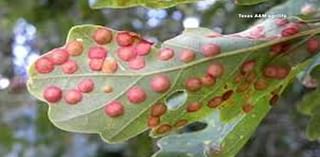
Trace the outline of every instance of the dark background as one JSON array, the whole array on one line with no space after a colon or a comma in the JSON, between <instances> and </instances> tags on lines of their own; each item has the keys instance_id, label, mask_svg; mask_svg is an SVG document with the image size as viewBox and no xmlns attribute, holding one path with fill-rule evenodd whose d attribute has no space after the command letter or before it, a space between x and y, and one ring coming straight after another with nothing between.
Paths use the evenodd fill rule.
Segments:
<instances>
[{"instance_id":1,"label":"dark background","mask_svg":"<svg viewBox=\"0 0 320 157\"><path fill-rule=\"evenodd\" d=\"M123 144L110 145L102 142L98 135L88 135L65 132L56 128L51 124L46 115L47 105L37 101L26 92L25 83L27 78L26 69L28 65L41 54L55 47L63 45L68 31L72 26L80 24L99 24L119 30L128 30L136 32L155 41L160 42L175 36L183 31L184 27L200 26L209 28L221 33L228 34L243 30L259 19L238 19L238 13L263 13L274 6L281 4L285 0L271 0L266 3L248 7L235 6L232 2L227 0L223 1L208 0L193 4L183 5L168 9L162 10L149 9L140 7L127 9L112 9L94 10L89 8L89 2L85 0L0 0L0 157L149 157L157 148L154 140L150 139L147 134L143 134ZM320 157L320 142L311 142L306 139L304 132L308 119L295 111L296 103L300 100L301 94L305 91L298 82L294 82L285 94L280 104L271 111L253 137L237 156L242 157Z\"/></svg>"}]
</instances>

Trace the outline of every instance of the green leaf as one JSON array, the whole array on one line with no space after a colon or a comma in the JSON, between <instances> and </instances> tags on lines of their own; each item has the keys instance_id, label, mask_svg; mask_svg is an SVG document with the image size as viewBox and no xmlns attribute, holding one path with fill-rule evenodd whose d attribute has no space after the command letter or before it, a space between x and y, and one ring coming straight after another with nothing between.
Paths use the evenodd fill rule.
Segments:
<instances>
[{"instance_id":1,"label":"green leaf","mask_svg":"<svg viewBox=\"0 0 320 157\"><path fill-rule=\"evenodd\" d=\"M319 70L320 58L318 54L313 60L313 61L306 70L305 70L300 79L304 85L305 86L311 88L315 88L314 90L309 93L305 94L302 100L297 107L298 111L305 115L310 116L311 119L307 127L306 133L307 137L311 140L315 140L320 139L320 125L319 127L320 105L319 101L320 93L319 83L320 77L320 72Z\"/></svg>"},{"instance_id":2,"label":"green leaf","mask_svg":"<svg viewBox=\"0 0 320 157\"><path fill-rule=\"evenodd\" d=\"M303 25L300 32L295 35L286 38L274 37L287 28L276 26L273 18L243 32L231 35L213 37L216 33L204 28L188 29L178 36L163 43L161 49L169 48L174 50L174 57L165 62L158 59L160 49L153 47L149 55L144 56L146 66L138 71L129 67L128 63L119 58L115 53L119 47L114 37L121 32L112 30L114 39L109 43L101 46L108 49L108 58L114 58L120 66L115 73L105 73L101 71L93 72L88 66L88 52L91 47L97 45L92 38L93 34L103 27L92 25L86 25L73 27L68 35L67 44L75 40L82 41L84 49L81 56L69 57L76 62L80 69L73 74L65 74L62 70L62 66L56 65L54 71L46 74L40 73L35 67L35 63L30 66L29 73L28 88L30 92L40 100L45 101L44 92L47 87L54 85L62 89L64 96L69 89L76 89L81 80L92 79L95 84L93 92L83 94L83 100L74 105L67 104L64 98L56 103L49 103L49 119L59 128L69 131L87 133L99 133L106 142L121 142L150 129L147 124L150 114L151 107L156 103L165 103L169 109L161 118L161 123L151 130L151 135L155 137L166 135L168 131L161 135L158 130L163 126L170 126L173 132L180 129L174 125L180 120L184 120L190 123L201 120L214 113L218 112L220 116L219 122L226 125L233 124L235 119L244 120L251 116L242 110L243 106L249 103L254 108L253 113L257 111L263 115L268 112L267 104L259 102L267 102L267 100L260 100L261 97L269 100L275 95L280 95L279 88L287 83L296 73L295 69L311 56L306 50L304 43L310 36L319 33L320 29L311 25ZM224 74L216 78L216 85L201 88L196 93L186 89L185 84L186 80L196 77L200 78L206 75L208 65L219 63L224 66ZM165 75L171 80L171 88L163 93L154 92L150 86L150 79L158 75ZM291 74L286 78L276 79L266 78L262 72L269 65L276 65L283 68L291 68ZM134 86L139 86L147 93L147 99L141 103L134 104L127 100L127 91ZM110 102L115 100L122 103L125 111L123 115L115 118L106 115L103 110ZM216 56L204 57L200 48L210 43L214 43L220 46L222 53ZM287 52L274 56L270 51L270 46L284 42L293 46ZM253 59L256 63L252 72L242 75L240 82L235 81L236 76L240 76L243 63ZM170 98L177 98L175 94L182 91L188 96L186 101L170 109ZM178 58L185 49L194 51L196 56L195 60L185 63ZM216 96L223 96L225 100L218 108L208 108L207 103ZM254 83L259 79L267 81L267 87L263 90L255 90ZM203 105L197 112L187 112L186 107L195 102ZM105 93L102 88L107 85L113 88L112 93ZM53 51L41 56L39 60L46 58L52 59ZM136 39L135 43L142 40L141 36L127 32ZM258 125L257 124L247 124L250 128ZM239 124L231 127L242 129ZM231 138L234 134L225 134ZM243 84L248 87L243 91ZM224 146L228 148L229 143Z\"/></svg>"},{"instance_id":3,"label":"green leaf","mask_svg":"<svg viewBox=\"0 0 320 157\"><path fill-rule=\"evenodd\" d=\"M219 114L215 112L206 118L203 122L207 123L207 127L203 130L196 132L189 133L185 133L180 135L170 135L161 139L158 143L158 145L162 149L153 156L158 157L170 157L174 155L178 157L200 157L213 156L217 157L228 156L234 156L250 137L253 132L260 122L268 112L270 110L270 106L268 104L268 97L260 98L258 104L261 106L252 112L246 115L242 115L228 123L224 123L219 120Z\"/></svg>"},{"instance_id":4,"label":"green leaf","mask_svg":"<svg viewBox=\"0 0 320 157\"><path fill-rule=\"evenodd\" d=\"M307 132L307 137L311 140L316 140L320 138L320 110L319 105L318 108L313 112L315 112L311 118L309 125L308 123Z\"/></svg>"},{"instance_id":5,"label":"green leaf","mask_svg":"<svg viewBox=\"0 0 320 157\"><path fill-rule=\"evenodd\" d=\"M92 3L90 2L91 7L95 9L108 8L125 8L138 6L142 6L152 8L167 8L175 6L179 4L196 2L200 0L94 0Z\"/></svg>"},{"instance_id":6,"label":"green leaf","mask_svg":"<svg viewBox=\"0 0 320 157\"><path fill-rule=\"evenodd\" d=\"M306 115L312 116L314 114L313 112L319 108L320 108L320 103L318 102L320 95L320 91L318 90L314 90L316 91L312 91L311 93L304 96L301 103L298 106L298 110L302 113Z\"/></svg>"},{"instance_id":7,"label":"green leaf","mask_svg":"<svg viewBox=\"0 0 320 157\"><path fill-rule=\"evenodd\" d=\"M252 5L264 2L269 1L267 0L236 0L236 2L235 0L236 4L243 5Z\"/></svg>"},{"instance_id":8,"label":"green leaf","mask_svg":"<svg viewBox=\"0 0 320 157\"><path fill-rule=\"evenodd\" d=\"M263 119L271 109L270 102L270 97L272 100L272 96L260 94L260 97L256 97L252 100L255 105L253 111L247 114L241 114L236 118L227 123L223 122L220 117L218 112L213 112L212 114L201 121L202 122L207 124L207 127L203 130L195 132L190 133L176 134L167 136L158 141L158 145L161 149L152 157L169 157L175 155L178 157L206 157L211 156L218 157L235 156L249 139L255 130ZM290 74L292 75L286 80L282 82L275 86L282 88L283 89L278 89L280 94L289 83L292 78L294 78L296 73L302 70L305 65L302 65Z\"/></svg>"}]
</instances>

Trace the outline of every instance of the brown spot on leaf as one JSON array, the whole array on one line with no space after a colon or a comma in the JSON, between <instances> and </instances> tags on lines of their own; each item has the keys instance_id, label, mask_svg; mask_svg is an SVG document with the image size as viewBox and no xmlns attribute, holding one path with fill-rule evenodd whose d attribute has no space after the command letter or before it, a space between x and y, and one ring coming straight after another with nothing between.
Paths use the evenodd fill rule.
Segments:
<instances>
[{"instance_id":1,"label":"brown spot on leaf","mask_svg":"<svg viewBox=\"0 0 320 157\"><path fill-rule=\"evenodd\" d=\"M230 99L233 94L233 90L228 90L230 91L227 91L223 94L222 99L225 101L229 99Z\"/></svg>"},{"instance_id":2,"label":"brown spot on leaf","mask_svg":"<svg viewBox=\"0 0 320 157\"><path fill-rule=\"evenodd\" d=\"M193 102L187 105L187 110L186 108L187 112L195 112L201 109L202 105L200 103L196 102Z\"/></svg>"},{"instance_id":3,"label":"brown spot on leaf","mask_svg":"<svg viewBox=\"0 0 320 157\"><path fill-rule=\"evenodd\" d=\"M253 110L254 106L248 103L246 105L245 103L242 107L243 112L248 113L249 113Z\"/></svg>"},{"instance_id":4,"label":"brown spot on leaf","mask_svg":"<svg viewBox=\"0 0 320 157\"><path fill-rule=\"evenodd\" d=\"M268 88L268 82L264 79L260 79L258 80L254 83L254 86L257 91L258 90L264 90Z\"/></svg>"},{"instance_id":5,"label":"brown spot on leaf","mask_svg":"<svg viewBox=\"0 0 320 157\"><path fill-rule=\"evenodd\" d=\"M163 124L161 125L157 128L155 132L158 134L164 134L170 132L172 128L172 126L168 124Z\"/></svg>"},{"instance_id":6,"label":"brown spot on leaf","mask_svg":"<svg viewBox=\"0 0 320 157\"><path fill-rule=\"evenodd\" d=\"M160 123L160 118L158 117L152 117L152 116L148 118L148 127L153 128L159 125Z\"/></svg>"},{"instance_id":7,"label":"brown spot on leaf","mask_svg":"<svg viewBox=\"0 0 320 157\"><path fill-rule=\"evenodd\" d=\"M151 109L151 116L155 117L159 117L165 114L167 110L167 108L165 104L161 103L156 103L158 104L153 105Z\"/></svg>"},{"instance_id":8,"label":"brown spot on leaf","mask_svg":"<svg viewBox=\"0 0 320 157\"><path fill-rule=\"evenodd\" d=\"M246 82L242 82L244 83L241 83L238 87L236 91L240 93L245 91L249 89L250 85L250 84Z\"/></svg>"},{"instance_id":9,"label":"brown spot on leaf","mask_svg":"<svg viewBox=\"0 0 320 157\"><path fill-rule=\"evenodd\" d=\"M273 95L269 101L269 102L271 106L275 106L277 103L279 99L279 96L277 95Z\"/></svg>"},{"instance_id":10,"label":"brown spot on leaf","mask_svg":"<svg viewBox=\"0 0 320 157\"><path fill-rule=\"evenodd\" d=\"M246 81L249 83L253 83L256 79L256 74L253 72L249 72L251 73L248 73L246 77Z\"/></svg>"},{"instance_id":11,"label":"brown spot on leaf","mask_svg":"<svg viewBox=\"0 0 320 157\"><path fill-rule=\"evenodd\" d=\"M188 122L188 120L184 119L180 119L182 120L178 120L174 125L174 127L179 128L185 126Z\"/></svg>"},{"instance_id":12,"label":"brown spot on leaf","mask_svg":"<svg viewBox=\"0 0 320 157\"><path fill-rule=\"evenodd\" d=\"M242 73L245 74L251 72L254 68L256 64L256 61L252 60L247 60L249 61L245 61L241 66L241 68L240 68Z\"/></svg>"},{"instance_id":13,"label":"brown spot on leaf","mask_svg":"<svg viewBox=\"0 0 320 157\"><path fill-rule=\"evenodd\" d=\"M273 65L269 65L266 67L265 68L263 72L263 75L267 78L275 78L277 75L277 66Z\"/></svg>"},{"instance_id":14,"label":"brown spot on leaf","mask_svg":"<svg viewBox=\"0 0 320 157\"><path fill-rule=\"evenodd\" d=\"M220 106L223 102L223 98L221 96L217 96L215 97L210 100L209 99L208 106L210 108L216 108Z\"/></svg>"}]
</instances>

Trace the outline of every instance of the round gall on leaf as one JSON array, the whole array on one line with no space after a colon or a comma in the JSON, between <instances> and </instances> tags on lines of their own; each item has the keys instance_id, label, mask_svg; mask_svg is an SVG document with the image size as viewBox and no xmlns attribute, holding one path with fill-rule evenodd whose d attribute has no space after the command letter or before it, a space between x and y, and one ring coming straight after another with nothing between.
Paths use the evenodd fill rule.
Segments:
<instances>
[{"instance_id":1,"label":"round gall on leaf","mask_svg":"<svg viewBox=\"0 0 320 157\"><path fill-rule=\"evenodd\" d=\"M268 82L264 79L260 79L258 80L254 83L254 86L257 91L258 90L264 90L268 88Z\"/></svg>"},{"instance_id":2,"label":"round gall on leaf","mask_svg":"<svg viewBox=\"0 0 320 157\"><path fill-rule=\"evenodd\" d=\"M210 65L207 70L207 74L215 78L217 78L223 75L224 71L224 68L222 64L218 63L214 63Z\"/></svg>"},{"instance_id":3,"label":"round gall on leaf","mask_svg":"<svg viewBox=\"0 0 320 157\"><path fill-rule=\"evenodd\" d=\"M127 93L127 97L130 102L136 104L138 104L144 102L146 100L147 96L145 92L141 87L136 86L131 88L130 88Z\"/></svg>"},{"instance_id":4,"label":"round gall on leaf","mask_svg":"<svg viewBox=\"0 0 320 157\"><path fill-rule=\"evenodd\" d=\"M253 107L255 107L250 104L246 104L242 106L242 108L243 112L248 113L250 113L253 109Z\"/></svg>"},{"instance_id":5,"label":"round gall on leaf","mask_svg":"<svg viewBox=\"0 0 320 157\"><path fill-rule=\"evenodd\" d=\"M156 133L159 134L164 134L170 132L172 128L172 126L168 124L164 124L160 125L156 130Z\"/></svg>"},{"instance_id":6,"label":"round gall on leaf","mask_svg":"<svg viewBox=\"0 0 320 157\"><path fill-rule=\"evenodd\" d=\"M282 67L278 66L280 67L277 67L277 73L276 78L280 80L284 79L288 76L290 72L290 68Z\"/></svg>"},{"instance_id":7,"label":"round gall on leaf","mask_svg":"<svg viewBox=\"0 0 320 157\"><path fill-rule=\"evenodd\" d=\"M289 23L290 22L286 19L282 18L278 18L274 20L276 21L275 22L277 26L283 26Z\"/></svg>"},{"instance_id":8,"label":"round gall on leaf","mask_svg":"<svg viewBox=\"0 0 320 157\"><path fill-rule=\"evenodd\" d=\"M42 74L46 74L52 72L54 69L54 65L51 60L45 57L43 57L39 59L35 62L35 68L38 73Z\"/></svg>"},{"instance_id":9,"label":"round gall on leaf","mask_svg":"<svg viewBox=\"0 0 320 157\"><path fill-rule=\"evenodd\" d=\"M92 59L90 60L89 61L89 66L92 71L101 71L102 67L103 67L104 61L103 59Z\"/></svg>"},{"instance_id":10,"label":"round gall on leaf","mask_svg":"<svg viewBox=\"0 0 320 157\"><path fill-rule=\"evenodd\" d=\"M282 43L278 44L276 44L271 47L271 53L275 55L282 53Z\"/></svg>"},{"instance_id":11,"label":"round gall on leaf","mask_svg":"<svg viewBox=\"0 0 320 157\"><path fill-rule=\"evenodd\" d=\"M94 41L98 44L102 45L110 43L112 39L112 31L109 30L105 28L98 28L94 33L92 37L93 37Z\"/></svg>"},{"instance_id":12,"label":"round gall on leaf","mask_svg":"<svg viewBox=\"0 0 320 157\"><path fill-rule=\"evenodd\" d=\"M223 102L223 98L221 96L217 96L213 98L208 102L208 107L211 108L216 108L220 106Z\"/></svg>"},{"instance_id":13,"label":"round gall on leaf","mask_svg":"<svg viewBox=\"0 0 320 157\"><path fill-rule=\"evenodd\" d=\"M108 116L113 118L118 117L124 114L124 109L123 105L119 102L118 101L114 101L108 104L104 107L104 113Z\"/></svg>"},{"instance_id":14,"label":"round gall on leaf","mask_svg":"<svg viewBox=\"0 0 320 157\"><path fill-rule=\"evenodd\" d=\"M161 52L158 54L158 59L164 61L166 61L172 58L173 58L174 54L174 50L170 48L166 48L159 51Z\"/></svg>"},{"instance_id":15,"label":"round gall on leaf","mask_svg":"<svg viewBox=\"0 0 320 157\"><path fill-rule=\"evenodd\" d=\"M148 42L144 41L140 41L140 42L136 44L134 50L137 55L142 56L148 55L150 52L152 44Z\"/></svg>"},{"instance_id":16,"label":"round gall on leaf","mask_svg":"<svg viewBox=\"0 0 320 157\"><path fill-rule=\"evenodd\" d=\"M53 64L57 65L61 65L67 61L68 61L69 57L69 53L64 49L56 49L50 54L50 58Z\"/></svg>"},{"instance_id":17,"label":"round gall on leaf","mask_svg":"<svg viewBox=\"0 0 320 157\"><path fill-rule=\"evenodd\" d=\"M111 93L113 90L112 86L108 85L105 85L102 90L103 90L104 93Z\"/></svg>"},{"instance_id":18,"label":"round gall on leaf","mask_svg":"<svg viewBox=\"0 0 320 157\"><path fill-rule=\"evenodd\" d=\"M130 34L129 32L119 32L119 34L118 32L116 36L116 40L118 44L118 45L123 47L125 46L129 46L133 44L135 38L131 35Z\"/></svg>"},{"instance_id":19,"label":"round gall on leaf","mask_svg":"<svg viewBox=\"0 0 320 157\"><path fill-rule=\"evenodd\" d=\"M187 112L195 112L199 110L201 110L199 109L203 106L201 104L197 102L193 102L193 103L188 104L187 109L186 108Z\"/></svg>"},{"instance_id":20,"label":"round gall on leaf","mask_svg":"<svg viewBox=\"0 0 320 157\"><path fill-rule=\"evenodd\" d=\"M316 13L317 12L317 8L311 4L305 4L301 9L301 13L304 15L311 15Z\"/></svg>"},{"instance_id":21,"label":"round gall on leaf","mask_svg":"<svg viewBox=\"0 0 320 157\"><path fill-rule=\"evenodd\" d=\"M207 87L212 86L215 84L216 80L215 78L209 75L205 75L207 76L203 76L200 78L201 82L202 85Z\"/></svg>"},{"instance_id":22,"label":"round gall on leaf","mask_svg":"<svg viewBox=\"0 0 320 157\"><path fill-rule=\"evenodd\" d=\"M107 55L107 50L105 48L97 46L94 46L89 49L88 57L91 59L105 59Z\"/></svg>"},{"instance_id":23,"label":"round gall on leaf","mask_svg":"<svg viewBox=\"0 0 320 157\"><path fill-rule=\"evenodd\" d=\"M167 109L166 105L161 103L159 103L154 105L153 105L151 109L151 116L155 117L159 117L165 114L167 110Z\"/></svg>"},{"instance_id":24,"label":"round gall on leaf","mask_svg":"<svg viewBox=\"0 0 320 157\"><path fill-rule=\"evenodd\" d=\"M191 79L187 79L185 82L185 88L189 91L194 92L200 90L202 86L201 80L198 78L189 78Z\"/></svg>"},{"instance_id":25,"label":"round gall on leaf","mask_svg":"<svg viewBox=\"0 0 320 157\"><path fill-rule=\"evenodd\" d=\"M277 67L272 65L268 65L264 70L263 73L266 78L275 78L277 75Z\"/></svg>"},{"instance_id":26,"label":"round gall on leaf","mask_svg":"<svg viewBox=\"0 0 320 157\"><path fill-rule=\"evenodd\" d=\"M166 92L170 88L171 84L169 77L168 77L164 75L157 75L153 77L150 82L151 89L155 92L162 93Z\"/></svg>"},{"instance_id":27,"label":"round gall on leaf","mask_svg":"<svg viewBox=\"0 0 320 157\"><path fill-rule=\"evenodd\" d=\"M78 66L76 62L72 60L70 60L68 61L62 65L62 69L65 74L71 74L75 73L78 69Z\"/></svg>"},{"instance_id":28,"label":"round gall on leaf","mask_svg":"<svg viewBox=\"0 0 320 157\"><path fill-rule=\"evenodd\" d=\"M71 105L74 105L79 103L82 99L82 93L80 91L73 89L71 90L69 90L65 92L64 98L65 102Z\"/></svg>"},{"instance_id":29,"label":"round gall on leaf","mask_svg":"<svg viewBox=\"0 0 320 157\"><path fill-rule=\"evenodd\" d=\"M148 127L150 128L154 128L160 124L160 118L158 117L149 117L148 120Z\"/></svg>"},{"instance_id":30,"label":"round gall on leaf","mask_svg":"<svg viewBox=\"0 0 320 157\"><path fill-rule=\"evenodd\" d=\"M66 49L71 56L78 56L82 54L84 48L83 47L83 43L81 41L76 40L72 41L68 43L67 42Z\"/></svg>"},{"instance_id":31,"label":"round gall on leaf","mask_svg":"<svg viewBox=\"0 0 320 157\"><path fill-rule=\"evenodd\" d=\"M117 56L122 60L125 61L129 61L135 58L136 58L137 55L136 54L133 50L134 49L130 46L126 46L128 47L122 47L118 48L117 52Z\"/></svg>"},{"instance_id":32,"label":"round gall on leaf","mask_svg":"<svg viewBox=\"0 0 320 157\"><path fill-rule=\"evenodd\" d=\"M62 90L58 87L54 86L50 86L46 88L43 93L43 98L44 96L45 100L51 103L55 103L60 101L62 97Z\"/></svg>"},{"instance_id":33,"label":"round gall on leaf","mask_svg":"<svg viewBox=\"0 0 320 157\"><path fill-rule=\"evenodd\" d=\"M245 61L242 65L241 68L241 72L245 74L251 72L254 68L256 64L256 61L252 60L247 60L249 61Z\"/></svg>"},{"instance_id":34,"label":"round gall on leaf","mask_svg":"<svg viewBox=\"0 0 320 157\"><path fill-rule=\"evenodd\" d=\"M102 72L107 73L115 73L117 71L118 67L117 61L113 58L106 58L103 63L102 70Z\"/></svg>"},{"instance_id":35,"label":"round gall on leaf","mask_svg":"<svg viewBox=\"0 0 320 157\"><path fill-rule=\"evenodd\" d=\"M78 88L80 92L85 93L89 93L93 91L95 85L94 84L93 80L91 79L84 79L86 80L82 80L78 85Z\"/></svg>"},{"instance_id":36,"label":"round gall on leaf","mask_svg":"<svg viewBox=\"0 0 320 157\"><path fill-rule=\"evenodd\" d=\"M203 46L202 45L201 51L202 49L202 54L206 57L210 57L215 56L219 54L221 50L220 51L220 46L216 44L207 44Z\"/></svg>"},{"instance_id":37,"label":"round gall on leaf","mask_svg":"<svg viewBox=\"0 0 320 157\"><path fill-rule=\"evenodd\" d=\"M144 68L145 66L145 61L144 57L140 56L137 56L137 57L129 61L128 64L129 68L135 70L139 70Z\"/></svg>"},{"instance_id":38,"label":"round gall on leaf","mask_svg":"<svg viewBox=\"0 0 320 157\"><path fill-rule=\"evenodd\" d=\"M282 31L281 33L282 37L288 37L296 34L299 33L299 27L296 25L292 25L288 27L283 30Z\"/></svg>"},{"instance_id":39,"label":"round gall on leaf","mask_svg":"<svg viewBox=\"0 0 320 157\"><path fill-rule=\"evenodd\" d=\"M194 52L190 50L186 49L187 50L183 50L180 54L180 58L179 58L182 62L187 63L193 61L196 56Z\"/></svg>"},{"instance_id":40,"label":"round gall on leaf","mask_svg":"<svg viewBox=\"0 0 320 157\"><path fill-rule=\"evenodd\" d=\"M316 38L312 38L308 40L307 43L307 51L312 55L320 51L320 40L319 40Z\"/></svg>"}]
</instances>

